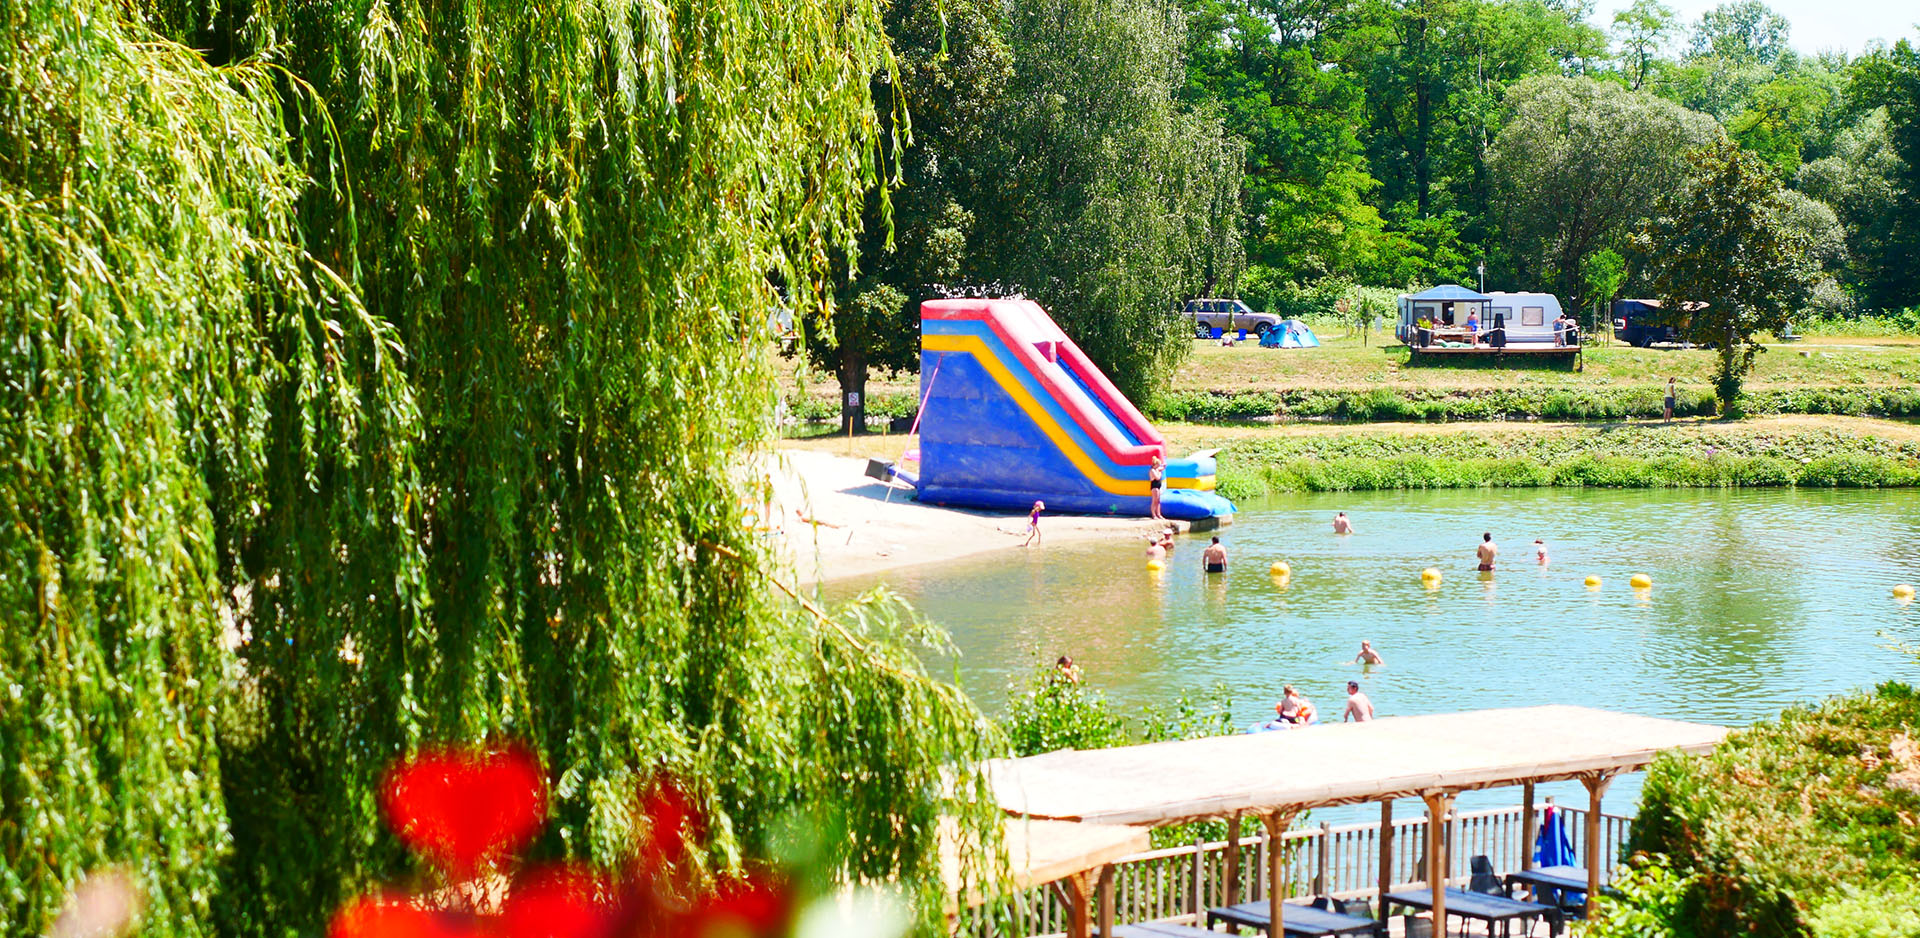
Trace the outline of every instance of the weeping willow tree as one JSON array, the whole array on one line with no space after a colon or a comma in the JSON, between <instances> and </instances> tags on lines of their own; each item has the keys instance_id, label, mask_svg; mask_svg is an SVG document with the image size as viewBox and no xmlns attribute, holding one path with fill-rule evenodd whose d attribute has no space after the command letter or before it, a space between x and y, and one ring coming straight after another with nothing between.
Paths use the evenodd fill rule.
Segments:
<instances>
[{"instance_id":1,"label":"weeping willow tree","mask_svg":"<svg viewBox=\"0 0 1920 938\"><path fill-rule=\"evenodd\" d=\"M417 739L525 738L539 748L552 776L556 817L546 851L611 864L630 850L634 795L654 772L672 773L712 815L705 856L716 870L766 851L782 817L796 810L838 815L849 828L833 855L853 876L927 881L938 815L953 809L951 771L984 753L980 719L954 689L928 681L902 643L914 637L884 609L829 622L774 597L763 548L741 520L762 484L750 461L771 423L767 325L782 305L802 311L829 301L826 258L851 242L875 168L877 122L867 90L872 73L892 68L874 0L796 0L738 5L577 0L554 4L447 4L338 0L311 5L239 4L160 20L168 31L199 46L279 61L333 119L329 125L286 111L311 175L348 183L311 189L300 210L310 250L351 275L364 305L401 334L422 422L414 457L422 492L409 520L423 544L425 616L386 615L346 628L321 620L291 578L258 568L244 668L261 682L260 710L225 773L235 841L235 932L307 930L341 892L395 867L390 843L342 833L376 831L369 793L385 756ZM363 662L350 680L335 657L302 652L316 633L322 647L350 639Z\"/></svg>"},{"instance_id":2,"label":"weeping willow tree","mask_svg":"<svg viewBox=\"0 0 1920 938\"><path fill-rule=\"evenodd\" d=\"M277 569L280 588L303 591L315 623L392 621L417 588L420 555L398 515L410 485L405 452L416 419L390 330L368 315L345 283L301 249L296 207L308 179L291 158L275 73L257 62L213 69L192 52L125 23L112 3L22 0L0 10L0 934L43 934L67 891L88 872L120 864L144 887L157 934L206 934L228 840L217 725L242 691L224 632L246 618L247 566Z\"/></svg>"},{"instance_id":3,"label":"weeping willow tree","mask_svg":"<svg viewBox=\"0 0 1920 938\"><path fill-rule=\"evenodd\" d=\"M830 302L827 257L848 248L877 170L870 78L893 67L873 0L780 0L750 4L576 0L554 4L420 4L397 0L209 4L24 1L0 10L0 272L4 272L4 540L0 766L1 932L37 931L80 870L116 861L139 868L150 893L150 934L312 934L345 896L410 869L377 821L375 786L391 758L425 741L528 740L548 765L556 815L542 852L616 863L632 846L634 797L649 775L671 773L711 815L696 855L715 873L767 852L796 815L844 824L826 859L849 877L917 884L931 922L938 818L990 819L970 767L990 746L984 722L957 689L928 679L907 646L938 639L883 601L831 616L779 596L773 563L741 518L765 482L757 462L772 410L765 323Z\"/></svg>"}]
</instances>

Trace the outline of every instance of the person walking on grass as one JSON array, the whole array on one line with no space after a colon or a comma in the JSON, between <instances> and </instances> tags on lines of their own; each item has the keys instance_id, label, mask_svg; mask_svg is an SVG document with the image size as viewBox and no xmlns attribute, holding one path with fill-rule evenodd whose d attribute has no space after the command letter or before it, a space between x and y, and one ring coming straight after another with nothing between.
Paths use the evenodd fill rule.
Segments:
<instances>
[{"instance_id":1,"label":"person walking on grass","mask_svg":"<svg viewBox=\"0 0 1920 938\"><path fill-rule=\"evenodd\" d=\"M1045 507L1044 501L1036 500L1030 512L1029 519L1027 540L1023 544L1023 548L1041 543L1040 530L1038 524L1041 515Z\"/></svg>"},{"instance_id":2,"label":"person walking on grass","mask_svg":"<svg viewBox=\"0 0 1920 938\"><path fill-rule=\"evenodd\" d=\"M1153 457L1149 472L1150 502L1150 517L1155 521L1164 520L1161 508L1161 500L1165 474L1165 462L1161 455L1157 454Z\"/></svg>"},{"instance_id":3,"label":"person walking on grass","mask_svg":"<svg viewBox=\"0 0 1920 938\"><path fill-rule=\"evenodd\" d=\"M1664 419L1669 425L1672 421L1676 403L1676 378L1670 376L1664 400Z\"/></svg>"}]
</instances>

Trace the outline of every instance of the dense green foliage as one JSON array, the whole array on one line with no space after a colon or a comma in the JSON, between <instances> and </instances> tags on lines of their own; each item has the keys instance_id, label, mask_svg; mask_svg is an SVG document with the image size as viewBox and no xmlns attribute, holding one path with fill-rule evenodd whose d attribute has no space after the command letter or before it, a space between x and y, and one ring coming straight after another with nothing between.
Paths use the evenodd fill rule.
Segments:
<instances>
[{"instance_id":1,"label":"dense green foliage","mask_svg":"<svg viewBox=\"0 0 1920 938\"><path fill-rule=\"evenodd\" d=\"M390 759L425 741L526 740L548 768L555 818L537 852L616 864L632 849L634 796L649 774L671 772L711 818L695 856L717 872L759 853L796 811L840 817L847 827L827 858L852 878L893 879L934 891L934 830L943 814L989 822L966 767L988 752L990 730L956 688L928 679L907 646L939 639L881 597L830 618L776 599L764 546L740 521L774 400L763 331L778 311L819 308L831 294L829 257L852 250L882 135L870 83L893 70L877 3L791 0L721 8L699 3L424 6L363 0L294 5L35 2L0 10L0 234L5 543L0 729L0 932L41 933L68 884L105 862L132 867L150 894L148 935L315 934L341 897L410 870L376 820L375 784Z\"/></svg>"},{"instance_id":2,"label":"dense green foliage","mask_svg":"<svg viewBox=\"0 0 1920 938\"><path fill-rule=\"evenodd\" d=\"M1600 386L1563 390L1532 388L1486 390L1401 388L1368 390L1311 390L1223 392L1172 392L1155 396L1145 411L1154 419L1201 423L1237 422L1268 419L1361 422L1430 422L1521 419L1586 420L1656 419L1663 416L1664 386ZM1742 397L1747 414L1837 414L1853 416L1920 417L1920 389L1887 387L1810 387L1747 392ZM1675 417L1712 416L1718 412L1715 394L1681 387L1676 395Z\"/></svg>"},{"instance_id":3,"label":"dense green foliage","mask_svg":"<svg viewBox=\"0 0 1920 938\"><path fill-rule=\"evenodd\" d=\"M195 54L123 21L110 3L33 0L0 9L0 454L0 805L0 933L43 934L67 891L92 869L122 864L147 893L151 935L209 935L221 897L231 821L223 790L249 771L223 755L219 732L241 701L240 676L223 630L253 628L274 591L298 595L290 610L316 627L291 652L339 673L339 634L378 622L402 636L416 629L423 561L418 540L400 519L419 500L407 453L419 425L391 328L368 314L350 289L302 250L295 206L308 180L290 158L282 120L302 117L303 101L282 102L273 69L257 62L210 68ZM388 698L365 703L393 712L400 688L385 655L367 673ZM373 833L370 825L335 829L343 842ZM351 723L358 715L336 710L331 722Z\"/></svg>"},{"instance_id":4,"label":"dense green foliage","mask_svg":"<svg viewBox=\"0 0 1920 938\"><path fill-rule=\"evenodd\" d=\"M1780 936L1912 936L1920 933L1915 877L1920 874L1920 827L1912 822L1920 807L1920 753L1911 734L1920 721L1920 696L1904 684L1889 683L1869 694L1835 699L1815 707L1790 709L1778 719L1737 732L1709 757L1661 759L1649 770L1629 849L1646 855L1643 867L1625 882L1625 900L1603 902L1603 914L1590 933L1605 938L1727 938L1757 934Z\"/></svg>"},{"instance_id":5,"label":"dense green foliage","mask_svg":"<svg viewBox=\"0 0 1920 938\"><path fill-rule=\"evenodd\" d=\"M1605 431L1580 430L1551 433L1420 435L1376 434L1308 435L1233 441L1219 455L1218 487L1222 493L1237 500L1287 492L1550 486L1634 488L1701 487L1861 487L1910 486L1920 482L1920 444L1820 431L1760 435L1734 430L1624 434Z\"/></svg>"},{"instance_id":6,"label":"dense green foliage","mask_svg":"<svg viewBox=\"0 0 1920 938\"><path fill-rule=\"evenodd\" d=\"M1787 219L1795 204L1759 159L1730 141L1692 152L1687 183L1663 195L1643 235L1643 248L1651 256L1650 283L1667 319L1680 325L1689 341L1714 347L1717 353L1716 393L1724 413L1738 414L1743 377L1752 369L1754 355L1761 349L1755 333L1782 331L1810 294L1817 270L1811 255L1813 243Z\"/></svg>"}]
</instances>

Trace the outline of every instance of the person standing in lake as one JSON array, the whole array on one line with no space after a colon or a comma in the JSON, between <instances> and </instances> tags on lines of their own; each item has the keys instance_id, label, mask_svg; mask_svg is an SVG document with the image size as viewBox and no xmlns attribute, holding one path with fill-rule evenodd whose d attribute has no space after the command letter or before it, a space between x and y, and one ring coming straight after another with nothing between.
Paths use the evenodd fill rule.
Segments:
<instances>
[{"instance_id":1,"label":"person standing in lake","mask_svg":"<svg viewBox=\"0 0 1920 938\"><path fill-rule=\"evenodd\" d=\"M1384 659L1371 645L1370 640L1362 640L1359 652L1353 661L1366 665L1384 665Z\"/></svg>"},{"instance_id":2,"label":"person standing in lake","mask_svg":"<svg viewBox=\"0 0 1920 938\"><path fill-rule=\"evenodd\" d=\"M1208 546L1203 553L1203 560L1205 572L1211 574L1222 574L1226 571L1227 553L1218 536L1214 536Z\"/></svg>"},{"instance_id":3,"label":"person standing in lake","mask_svg":"<svg viewBox=\"0 0 1920 938\"><path fill-rule=\"evenodd\" d=\"M1486 531L1483 535L1483 542L1476 548L1476 554L1478 561L1478 570L1482 572L1490 572L1494 570L1494 566L1499 550L1492 540L1491 533Z\"/></svg>"},{"instance_id":4,"label":"person standing in lake","mask_svg":"<svg viewBox=\"0 0 1920 938\"><path fill-rule=\"evenodd\" d=\"M1548 565L1549 561L1548 550L1542 539L1536 539L1534 543L1537 563L1542 566Z\"/></svg>"},{"instance_id":5,"label":"person standing in lake","mask_svg":"<svg viewBox=\"0 0 1920 938\"><path fill-rule=\"evenodd\" d=\"M1337 513L1332 523L1334 533L1341 535L1346 535L1354 533L1352 525L1345 512L1342 511Z\"/></svg>"},{"instance_id":6,"label":"person standing in lake","mask_svg":"<svg viewBox=\"0 0 1920 938\"><path fill-rule=\"evenodd\" d=\"M1044 509L1044 501L1036 500L1030 512L1027 541L1023 543L1023 547L1030 546L1041 542L1038 521Z\"/></svg>"},{"instance_id":7,"label":"person standing in lake","mask_svg":"<svg viewBox=\"0 0 1920 938\"><path fill-rule=\"evenodd\" d=\"M1343 722L1367 722L1374 720L1374 709L1368 697L1361 690L1357 681L1348 681L1347 686L1348 697L1343 717Z\"/></svg>"},{"instance_id":8,"label":"person standing in lake","mask_svg":"<svg viewBox=\"0 0 1920 938\"><path fill-rule=\"evenodd\" d=\"M1154 520L1164 520L1161 507L1161 499L1165 473L1165 460L1157 453L1152 460L1149 472L1150 500L1150 517Z\"/></svg>"}]
</instances>

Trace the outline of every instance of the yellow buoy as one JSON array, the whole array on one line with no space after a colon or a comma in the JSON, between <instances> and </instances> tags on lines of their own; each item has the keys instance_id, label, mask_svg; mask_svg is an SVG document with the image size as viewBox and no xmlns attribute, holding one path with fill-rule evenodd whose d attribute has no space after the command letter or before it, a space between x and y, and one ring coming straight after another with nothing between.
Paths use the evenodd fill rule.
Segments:
<instances>
[{"instance_id":1,"label":"yellow buoy","mask_svg":"<svg viewBox=\"0 0 1920 938\"><path fill-rule=\"evenodd\" d=\"M1434 567L1424 568L1420 575L1421 582L1430 588L1439 585L1442 579L1441 571Z\"/></svg>"},{"instance_id":2,"label":"yellow buoy","mask_svg":"<svg viewBox=\"0 0 1920 938\"><path fill-rule=\"evenodd\" d=\"M1650 589L1653 584L1651 579L1648 575L1635 573L1631 576L1629 582L1631 588L1638 590Z\"/></svg>"},{"instance_id":3,"label":"yellow buoy","mask_svg":"<svg viewBox=\"0 0 1920 938\"><path fill-rule=\"evenodd\" d=\"M1285 561L1276 561L1270 566L1269 571L1270 575L1274 577L1286 577L1290 576L1290 567Z\"/></svg>"},{"instance_id":4,"label":"yellow buoy","mask_svg":"<svg viewBox=\"0 0 1920 938\"><path fill-rule=\"evenodd\" d=\"M1895 598L1905 600L1910 600L1914 598L1915 594L1915 589L1912 585L1906 584L1902 584L1892 587L1892 594Z\"/></svg>"},{"instance_id":5,"label":"yellow buoy","mask_svg":"<svg viewBox=\"0 0 1920 938\"><path fill-rule=\"evenodd\" d=\"M1591 589L1595 589L1602 586L1602 579L1596 575L1590 575L1585 578L1584 582L1585 586Z\"/></svg>"},{"instance_id":6,"label":"yellow buoy","mask_svg":"<svg viewBox=\"0 0 1920 938\"><path fill-rule=\"evenodd\" d=\"M1146 561L1146 569L1150 571L1161 571L1164 567L1163 562L1156 559Z\"/></svg>"}]
</instances>

